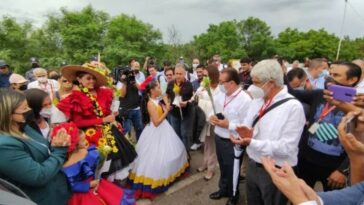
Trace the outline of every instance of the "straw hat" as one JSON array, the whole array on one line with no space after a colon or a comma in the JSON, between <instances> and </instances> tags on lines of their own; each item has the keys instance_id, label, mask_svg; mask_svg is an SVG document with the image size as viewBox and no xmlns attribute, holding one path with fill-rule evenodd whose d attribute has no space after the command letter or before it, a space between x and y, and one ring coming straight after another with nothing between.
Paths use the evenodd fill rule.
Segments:
<instances>
[{"instance_id":1,"label":"straw hat","mask_svg":"<svg viewBox=\"0 0 364 205\"><path fill-rule=\"evenodd\" d=\"M62 76L68 80L69 82L73 82L76 78L76 73L80 71L88 73L92 75L96 78L96 86L98 87L103 86L107 86L108 84L108 79L107 75L108 75L110 71L108 69L104 64L100 63L100 65L93 63L86 63L81 66L82 65L68 65L61 68L61 72Z\"/></svg>"}]
</instances>

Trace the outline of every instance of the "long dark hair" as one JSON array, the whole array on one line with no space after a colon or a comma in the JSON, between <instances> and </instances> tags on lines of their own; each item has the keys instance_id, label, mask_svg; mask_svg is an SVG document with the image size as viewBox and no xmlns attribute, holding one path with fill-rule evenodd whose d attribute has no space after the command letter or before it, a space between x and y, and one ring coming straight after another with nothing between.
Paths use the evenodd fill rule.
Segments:
<instances>
[{"instance_id":1,"label":"long dark hair","mask_svg":"<svg viewBox=\"0 0 364 205\"><path fill-rule=\"evenodd\" d=\"M42 90L34 88L33 88L25 91L24 93L26 97L29 107L33 110L34 116L36 120L39 120L41 116L40 115L40 111L42 110L43 104L44 99L49 96L48 93Z\"/></svg>"},{"instance_id":2,"label":"long dark hair","mask_svg":"<svg viewBox=\"0 0 364 205\"><path fill-rule=\"evenodd\" d=\"M158 84L159 83L155 80L153 80L147 85L142 97L141 106L142 118L144 125L148 124L150 122L150 118L147 107L147 103L148 103L151 92L151 90L157 86Z\"/></svg>"}]
</instances>

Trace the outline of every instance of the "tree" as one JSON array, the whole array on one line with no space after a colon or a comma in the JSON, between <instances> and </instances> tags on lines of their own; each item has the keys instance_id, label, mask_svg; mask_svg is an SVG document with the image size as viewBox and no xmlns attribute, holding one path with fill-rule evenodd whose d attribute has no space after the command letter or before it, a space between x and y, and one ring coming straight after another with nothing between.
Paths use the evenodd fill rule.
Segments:
<instances>
[{"instance_id":1,"label":"tree","mask_svg":"<svg viewBox=\"0 0 364 205\"><path fill-rule=\"evenodd\" d=\"M278 34L275 44L278 54L290 60L302 60L306 57L315 58L320 57L324 57L332 60L335 59L336 52L339 38L334 35L329 33L323 29L317 30L310 30L306 32L301 32L296 29L288 28L282 32Z\"/></svg>"},{"instance_id":2,"label":"tree","mask_svg":"<svg viewBox=\"0 0 364 205\"><path fill-rule=\"evenodd\" d=\"M364 56L364 38L358 38L354 40L351 40L347 35L343 40L342 42L340 54L339 59L350 61L355 60L353 59L363 58Z\"/></svg>"},{"instance_id":3,"label":"tree","mask_svg":"<svg viewBox=\"0 0 364 205\"><path fill-rule=\"evenodd\" d=\"M60 43L63 49L64 55L68 59L69 63L76 63L78 64L86 61L92 56L103 50L104 46L104 42L103 42L107 27L109 17L107 13L100 11L95 11L90 5L79 11L69 11L63 7L61 10L61 16L57 17L55 16L51 17L50 21L48 26L54 28L56 32L55 34L60 36Z\"/></svg>"},{"instance_id":4,"label":"tree","mask_svg":"<svg viewBox=\"0 0 364 205\"><path fill-rule=\"evenodd\" d=\"M111 19L109 23L107 28L107 32L105 38L105 47L104 51L105 57L112 66L115 66L121 63L126 64L131 57L136 58L143 61L145 56L153 56L159 59L163 54L164 48L162 42L162 33L158 30L154 29L152 25L145 23L137 19L133 16L122 14Z\"/></svg>"},{"instance_id":5,"label":"tree","mask_svg":"<svg viewBox=\"0 0 364 205\"><path fill-rule=\"evenodd\" d=\"M207 32L193 37L195 38L192 43L195 47L199 56L205 60L211 58L215 54L219 54L225 62L226 61L232 58L241 58L242 56L246 56L246 52L241 45L241 37L239 34L237 27L237 23L234 19L233 21L229 21L221 22L220 24L216 25L211 24L207 30Z\"/></svg>"},{"instance_id":6,"label":"tree","mask_svg":"<svg viewBox=\"0 0 364 205\"><path fill-rule=\"evenodd\" d=\"M270 27L263 21L257 18L249 17L248 19L238 22L237 25L239 33L241 36L241 44L247 53L248 56L254 59L259 59L270 58L275 52L273 37L271 34Z\"/></svg>"},{"instance_id":7,"label":"tree","mask_svg":"<svg viewBox=\"0 0 364 205\"><path fill-rule=\"evenodd\" d=\"M24 70L25 62L27 58L26 54L26 50L28 41L27 37L31 30L31 24L27 22L23 24L17 23L14 18L4 16L0 22L0 59L6 60L10 67L17 72L23 72Z\"/></svg>"}]
</instances>

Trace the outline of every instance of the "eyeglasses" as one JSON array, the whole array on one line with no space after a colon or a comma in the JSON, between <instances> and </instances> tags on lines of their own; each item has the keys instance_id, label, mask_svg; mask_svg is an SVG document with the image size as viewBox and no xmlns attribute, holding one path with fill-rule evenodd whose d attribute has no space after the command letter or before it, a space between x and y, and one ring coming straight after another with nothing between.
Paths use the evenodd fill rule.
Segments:
<instances>
[{"instance_id":1,"label":"eyeglasses","mask_svg":"<svg viewBox=\"0 0 364 205\"><path fill-rule=\"evenodd\" d=\"M0 69L6 69L7 67L5 65L4 67L0 67Z\"/></svg>"}]
</instances>

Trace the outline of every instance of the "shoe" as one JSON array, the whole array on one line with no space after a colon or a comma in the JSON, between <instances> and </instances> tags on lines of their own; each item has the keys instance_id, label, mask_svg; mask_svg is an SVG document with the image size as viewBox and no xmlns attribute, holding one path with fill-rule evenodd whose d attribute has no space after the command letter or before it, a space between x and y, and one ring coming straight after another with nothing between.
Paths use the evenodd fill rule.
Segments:
<instances>
[{"instance_id":1,"label":"shoe","mask_svg":"<svg viewBox=\"0 0 364 205\"><path fill-rule=\"evenodd\" d=\"M239 199L239 195L234 196L236 197L229 197L228 201L227 201L226 205L236 205L237 204Z\"/></svg>"},{"instance_id":2,"label":"shoe","mask_svg":"<svg viewBox=\"0 0 364 205\"><path fill-rule=\"evenodd\" d=\"M209 198L215 200L221 199L222 198L227 197L227 195L223 193L220 192L220 191L216 191L218 192L215 192L209 195Z\"/></svg>"},{"instance_id":3,"label":"shoe","mask_svg":"<svg viewBox=\"0 0 364 205\"><path fill-rule=\"evenodd\" d=\"M201 146L201 143L197 144L199 143L194 143L190 148L190 150L194 151L198 150Z\"/></svg>"},{"instance_id":4,"label":"shoe","mask_svg":"<svg viewBox=\"0 0 364 205\"><path fill-rule=\"evenodd\" d=\"M212 179L214 175L214 173L210 171L208 171L206 175L204 177L205 180L208 181Z\"/></svg>"},{"instance_id":5,"label":"shoe","mask_svg":"<svg viewBox=\"0 0 364 205\"><path fill-rule=\"evenodd\" d=\"M195 170L198 172L203 172L208 168L200 167Z\"/></svg>"}]
</instances>

